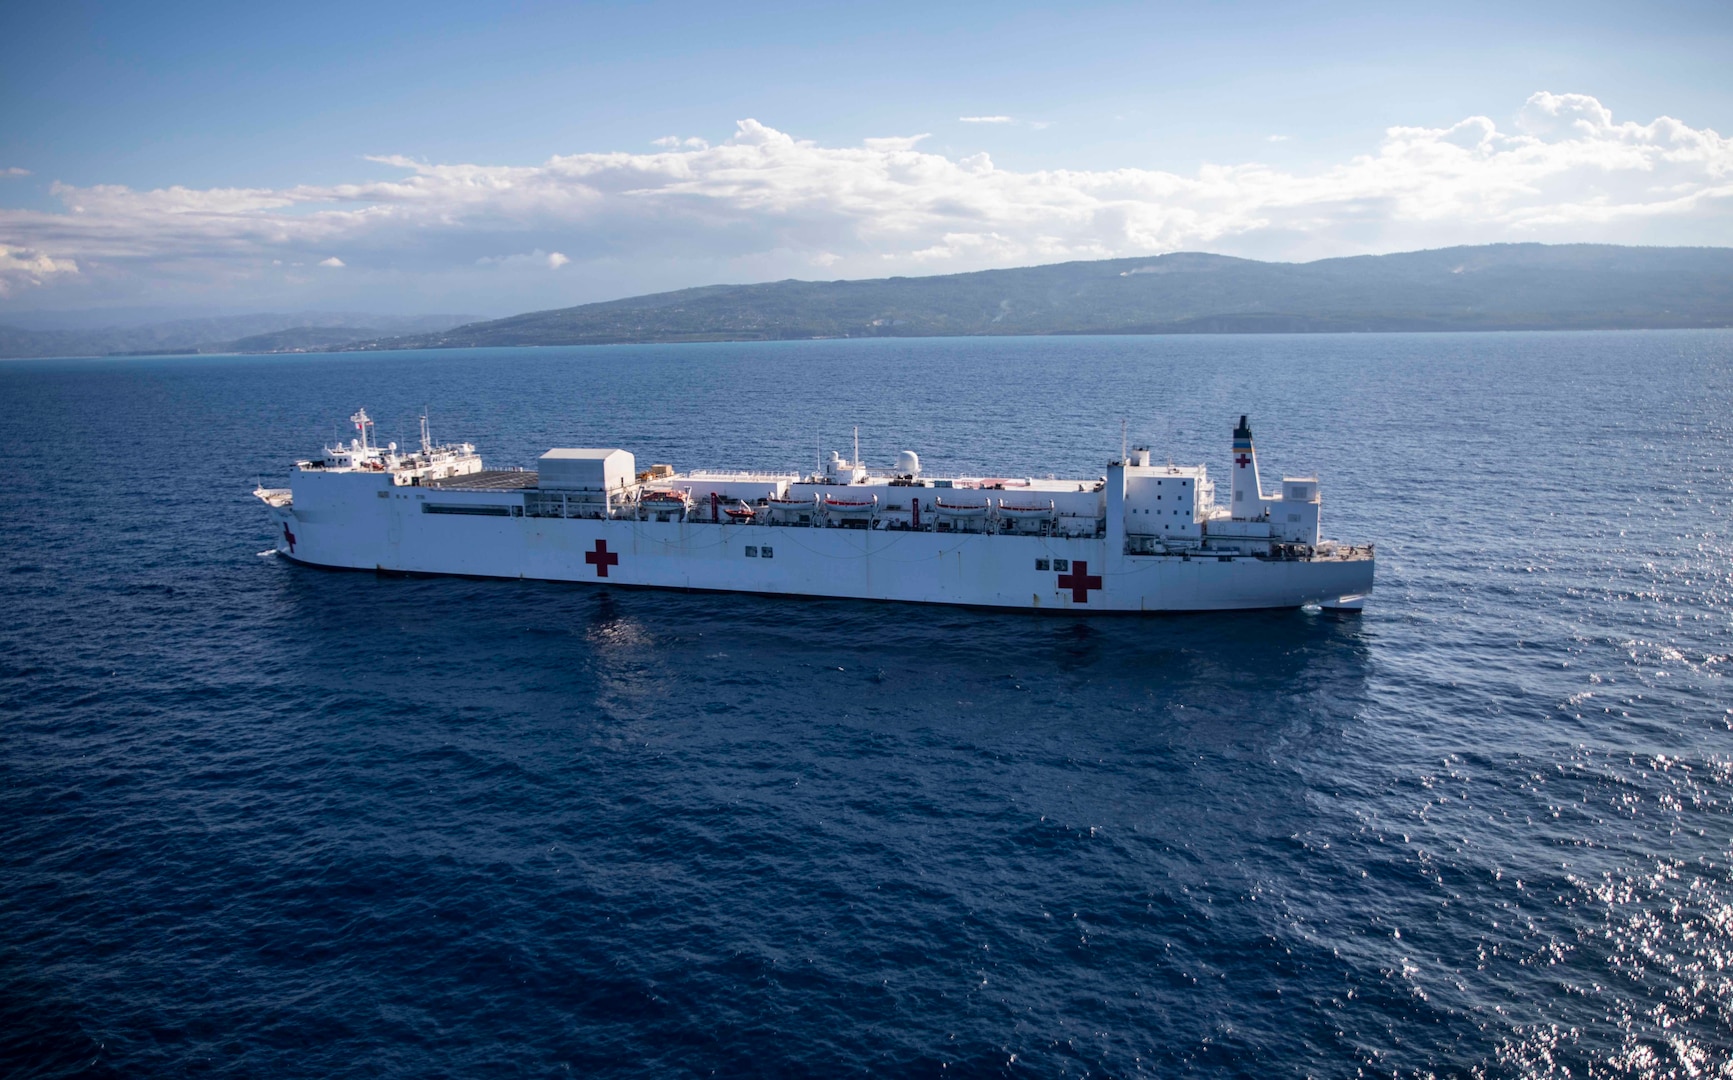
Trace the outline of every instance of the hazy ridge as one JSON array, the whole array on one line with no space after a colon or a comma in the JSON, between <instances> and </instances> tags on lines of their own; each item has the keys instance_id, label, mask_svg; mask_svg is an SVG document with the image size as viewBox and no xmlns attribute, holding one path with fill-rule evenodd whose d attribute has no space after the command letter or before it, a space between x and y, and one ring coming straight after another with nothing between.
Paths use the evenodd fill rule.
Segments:
<instances>
[{"instance_id":1,"label":"hazy ridge","mask_svg":"<svg viewBox=\"0 0 1733 1080\"><path fill-rule=\"evenodd\" d=\"M1733 249L1510 244L1282 264L1195 253L1062 264L931 277L819 282L792 280L764 284L704 287L521 315L353 347L390 349L895 336L1599 329L1733 326Z\"/></svg>"},{"instance_id":2,"label":"hazy ridge","mask_svg":"<svg viewBox=\"0 0 1733 1080\"><path fill-rule=\"evenodd\" d=\"M472 321L473 315L390 316L347 312L294 312L179 319L136 325L101 325L102 313L92 313L91 320L98 324L90 329L33 329L0 324L0 358L182 353L280 352L320 350L392 334L433 333Z\"/></svg>"},{"instance_id":3,"label":"hazy ridge","mask_svg":"<svg viewBox=\"0 0 1733 1080\"><path fill-rule=\"evenodd\" d=\"M346 313L258 314L84 330L36 330L0 325L0 358L184 352L247 353L837 338L993 335L1365 332L1703 328L1733 326L1733 249L1501 244L1288 264L1192 252L924 277L707 286L482 321L456 315L396 317Z\"/></svg>"}]
</instances>

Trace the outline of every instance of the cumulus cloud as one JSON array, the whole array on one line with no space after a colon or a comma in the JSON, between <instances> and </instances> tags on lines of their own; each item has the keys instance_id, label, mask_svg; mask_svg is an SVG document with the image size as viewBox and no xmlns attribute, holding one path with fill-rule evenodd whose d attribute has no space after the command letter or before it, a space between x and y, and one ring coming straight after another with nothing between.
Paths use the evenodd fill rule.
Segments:
<instances>
[{"instance_id":1,"label":"cumulus cloud","mask_svg":"<svg viewBox=\"0 0 1733 1080\"><path fill-rule=\"evenodd\" d=\"M343 268L347 265L341 259L335 256L332 256L319 261L318 265L323 267L332 268Z\"/></svg>"},{"instance_id":2,"label":"cumulus cloud","mask_svg":"<svg viewBox=\"0 0 1733 1080\"><path fill-rule=\"evenodd\" d=\"M1480 115L1443 127L1391 127L1366 152L1333 165L1294 172L1259 163L1209 164L1187 173L1140 168L1017 170L1000 168L984 153L957 158L919 147L926 135L867 139L858 147L826 147L749 119L718 145L669 136L648 153L600 152L556 156L538 165L433 164L396 156L373 159L401 172L392 179L266 189L52 185L61 210L0 209L0 277L10 290L100 281L117 296L155 281L204 288L240 279L263 291L286 288L293 264L319 262L333 248L366 258L369 285L446 282L454 293L496 280L502 308L557 297L569 302L655 288L811 274L860 277L1207 249L1263 257L1306 257L1508 240L1733 244L1733 139L1670 118L1622 123L1592 96L1541 92L1524 102L1508 129ZM531 295L520 277L474 276L521 266L522 271L561 269L562 292Z\"/></svg>"},{"instance_id":3,"label":"cumulus cloud","mask_svg":"<svg viewBox=\"0 0 1733 1080\"><path fill-rule=\"evenodd\" d=\"M55 276L78 275L79 269L75 261L67 258L55 258L37 250L0 245L0 297L10 296L17 289L27 286L39 286Z\"/></svg>"},{"instance_id":4,"label":"cumulus cloud","mask_svg":"<svg viewBox=\"0 0 1733 1080\"><path fill-rule=\"evenodd\" d=\"M988 116L966 116L957 118L961 123L980 124L1009 124L1014 122L1012 117L1004 115L990 115Z\"/></svg>"},{"instance_id":5,"label":"cumulus cloud","mask_svg":"<svg viewBox=\"0 0 1733 1080\"><path fill-rule=\"evenodd\" d=\"M1518 116L1517 125L1524 132L1541 137L1601 137L1614 130L1612 113L1596 99L1587 95L1541 92L1531 96Z\"/></svg>"}]
</instances>

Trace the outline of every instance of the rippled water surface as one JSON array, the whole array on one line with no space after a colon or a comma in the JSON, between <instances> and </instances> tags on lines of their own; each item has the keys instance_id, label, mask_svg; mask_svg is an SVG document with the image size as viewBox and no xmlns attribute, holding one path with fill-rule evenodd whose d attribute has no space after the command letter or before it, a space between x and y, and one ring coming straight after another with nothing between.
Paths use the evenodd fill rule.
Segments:
<instances>
[{"instance_id":1,"label":"rippled water surface","mask_svg":"<svg viewBox=\"0 0 1733 1080\"><path fill-rule=\"evenodd\" d=\"M1733 1076L1733 693L1733 332L840 342L298 357L12 362L0 372L0 1071L19 1076L944 1075ZM870 461L917 449L930 470L1097 474L1128 435L1180 460L1225 468L1231 419L1250 412L1267 472L1319 470L1330 536L1379 544L1378 590L1361 617L1294 612L1097 619L324 572L278 561L251 486L318 448L360 404L405 444L425 403L438 436L475 440L491 465L528 464L549 445L625 445L644 462L797 468L860 432Z\"/></svg>"}]
</instances>

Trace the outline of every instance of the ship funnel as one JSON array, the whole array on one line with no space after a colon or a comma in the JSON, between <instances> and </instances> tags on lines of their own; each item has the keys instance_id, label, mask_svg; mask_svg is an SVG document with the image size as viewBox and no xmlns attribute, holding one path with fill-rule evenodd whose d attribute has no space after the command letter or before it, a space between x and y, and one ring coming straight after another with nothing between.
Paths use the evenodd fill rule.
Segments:
<instances>
[{"instance_id":1,"label":"ship funnel","mask_svg":"<svg viewBox=\"0 0 1733 1080\"><path fill-rule=\"evenodd\" d=\"M1255 448L1247 416L1242 415L1233 433L1231 479L1231 514L1234 519L1254 519L1262 516L1264 511Z\"/></svg>"}]
</instances>

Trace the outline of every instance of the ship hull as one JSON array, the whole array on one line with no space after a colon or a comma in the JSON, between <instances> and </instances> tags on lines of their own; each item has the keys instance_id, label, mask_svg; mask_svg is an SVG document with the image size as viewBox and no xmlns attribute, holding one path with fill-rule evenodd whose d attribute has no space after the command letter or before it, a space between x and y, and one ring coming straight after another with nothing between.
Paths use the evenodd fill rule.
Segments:
<instances>
[{"instance_id":1,"label":"ship hull","mask_svg":"<svg viewBox=\"0 0 1733 1080\"><path fill-rule=\"evenodd\" d=\"M860 599L1079 613L1194 611L1297 607L1313 604L1350 610L1373 588L1374 563L1370 557L1284 559L1203 554L1133 555L1117 552L1106 537L1083 538L901 530L428 513L406 489L381 488L379 498L298 511L290 506L273 508L279 551L295 561L328 568L366 569L395 573L531 579L620 586Z\"/></svg>"}]
</instances>

